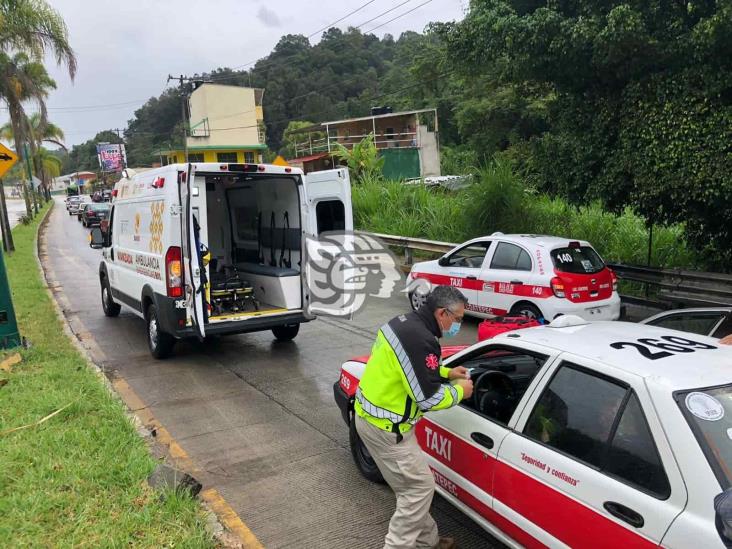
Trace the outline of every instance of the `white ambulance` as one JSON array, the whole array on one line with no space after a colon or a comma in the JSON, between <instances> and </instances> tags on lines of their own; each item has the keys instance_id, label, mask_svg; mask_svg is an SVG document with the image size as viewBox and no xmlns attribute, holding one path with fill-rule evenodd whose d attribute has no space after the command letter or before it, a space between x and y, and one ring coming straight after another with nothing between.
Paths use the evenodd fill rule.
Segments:
<instances>
[{"instance_id":1,"label":"white ambulance","mask_svg":"<svg viewBox=\"0 0 732 549\"><path fill-rule=\"evenodd\" d=\"M298 168L257 164L194 163L176 164L137 173L128 168L114 190L109 223L92 231L90 246L103 249L99 272L104 315L117 317L123 304L146 321L149 347L152 355L159 359L170 355L176 339L251 332L271 329L278 340L290 340L297 335L300 323L314 319L306 282L305 239L327 231L353 230L349 173L345 168L304 175Z\"/></svg>"}]
</instances>

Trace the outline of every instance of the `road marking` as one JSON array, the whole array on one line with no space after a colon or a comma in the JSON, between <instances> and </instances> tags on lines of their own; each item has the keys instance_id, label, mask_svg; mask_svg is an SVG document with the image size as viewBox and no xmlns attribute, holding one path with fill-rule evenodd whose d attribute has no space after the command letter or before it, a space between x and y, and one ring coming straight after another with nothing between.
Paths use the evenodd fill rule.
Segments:
<instances>
[{"instance_id":1,"label":"road marking","mask_svg":"<svg viewBox=\"0 0 732 549\"><path fill-rule=\"evenodd\" d=\"M104 372L105 355L92 334L73 310L71 304L55 274L50 262L45 231L49 224L52 208L41 224L36 246L38 263L49 294L54 301L71 334L78 340L78 347L86 356L87 360L96 366L100 372ZM108 383L134 416L150 430L156 442L167 448L168 454L178 468L194 475L201 470L164 426L157 420L149 406L139 397L125 379L119 377ZM265 549L261 543L215 488L209 488L201 492L200 498L217 517L223 526L239 539L244 549ZM89 267L77 261L82 270ZM62 258L68 261L71 256L65 254Z\"/></svg>"}]
</instances>

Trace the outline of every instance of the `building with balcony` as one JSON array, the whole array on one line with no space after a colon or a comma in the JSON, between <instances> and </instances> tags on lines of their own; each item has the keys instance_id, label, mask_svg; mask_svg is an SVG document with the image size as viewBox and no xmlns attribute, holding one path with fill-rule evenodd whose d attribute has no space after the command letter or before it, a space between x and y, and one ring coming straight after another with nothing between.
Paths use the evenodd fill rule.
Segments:
<instances>
[{"instance_id":1,"label":"building with balcony","mask_svg":"<svg viewBox=\"0 0 732 549\"><path fill-rule=\"evenodd\" d=\"M373 135L375 144L384 160L383 173L388 179L407 179L440 176L440 164L437 110L431 109L397 112L384 112L384 108L374 108L371 116L320 123L296 131L292 134L298 137L295 147L295 157L287 160L290 165L301 168L306 172L328 169L339 163L339 159L334 154L338 149L339 144L350 150L357 143L369 135Z\"/></svg>"},{"instance_id":2,"label":"building with balcony","mask_svg":"<svg viewBox=\"0 0 732 549\"><path fill-rule=\"evenodd\" d=\"M159 151L161 165L180 162L208 162L257 163L262 161L262 152L266 149L262 102L265 90L204 82L194 83L195 88L188 98L187 160L184 149Z\"/></svg>"}]
</instances>

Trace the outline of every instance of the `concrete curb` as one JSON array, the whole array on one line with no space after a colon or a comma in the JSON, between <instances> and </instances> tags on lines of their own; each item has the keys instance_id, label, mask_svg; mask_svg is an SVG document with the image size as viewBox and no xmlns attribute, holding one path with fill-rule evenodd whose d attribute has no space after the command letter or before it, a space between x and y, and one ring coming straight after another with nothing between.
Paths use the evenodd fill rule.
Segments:
<instances>
[{"instance_id":1,"label":"concrete curb","mask_svg":"<svg viewBox=\"0 0 732 549\"><path fill-rule=\"evenodd\" d=\"M69 302L61 286L57 284L51 266L44 263L42 257L47 257L45 233L50 215L56 205L53 200L51 206L44 215L34 239L34 255L40 272L57 316L62 325L64 332L109 392L124 404L127 417L151 450L154 444L164 449L166 455L176 467L194 476L200 470L163 425L158 422L149 408L123 378L117 378L111 381L105 373L103 365L105 354L98 345L91 333L87 331L80 319L67 317L63 310L70 310ZM202 491L199 498L215 523L211 528L214 535L221 546L234 549L265 549L261 543L215 488L209 488ZM62 309L62 304L68 305Z\"/></svg>"}]
</instances>

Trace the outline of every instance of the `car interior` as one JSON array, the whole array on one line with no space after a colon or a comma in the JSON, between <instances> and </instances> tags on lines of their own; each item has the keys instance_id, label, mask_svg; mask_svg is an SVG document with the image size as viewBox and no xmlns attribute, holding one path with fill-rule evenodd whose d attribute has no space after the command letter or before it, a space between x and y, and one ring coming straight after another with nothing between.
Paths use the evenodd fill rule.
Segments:
<instances>
[{"instance_id":1,"label":"car interior","mask_svg":"<svg viewBox=\"0 0 732 549\"><path fill-rule=\"evenodd\" d=\"M477 356L467 357L458 363L450 364L454 366L461 365L469 370L474 385L473 396L461 404L500 423L507 424L529 385L546 361L546 356L508 348L493 348L487 352L481 350Z\"/></svg>"},{"instance_id":2,"label":"car interior","mask_svg":"<svg viewBox=\"0 0 732 549\"><path fill-rule=\"evenodd\" d=\"M199 199L194 201L194 215L198 224L198 238L203 250L210 253L208 272L210 321L242 319L252 315L259 316L301 308L300 250L301 242L300 195L296 179L291 177L275 177L252 174L218 174L205 177L205 184L199 184Z\"/></svg>"}]
</instances>

